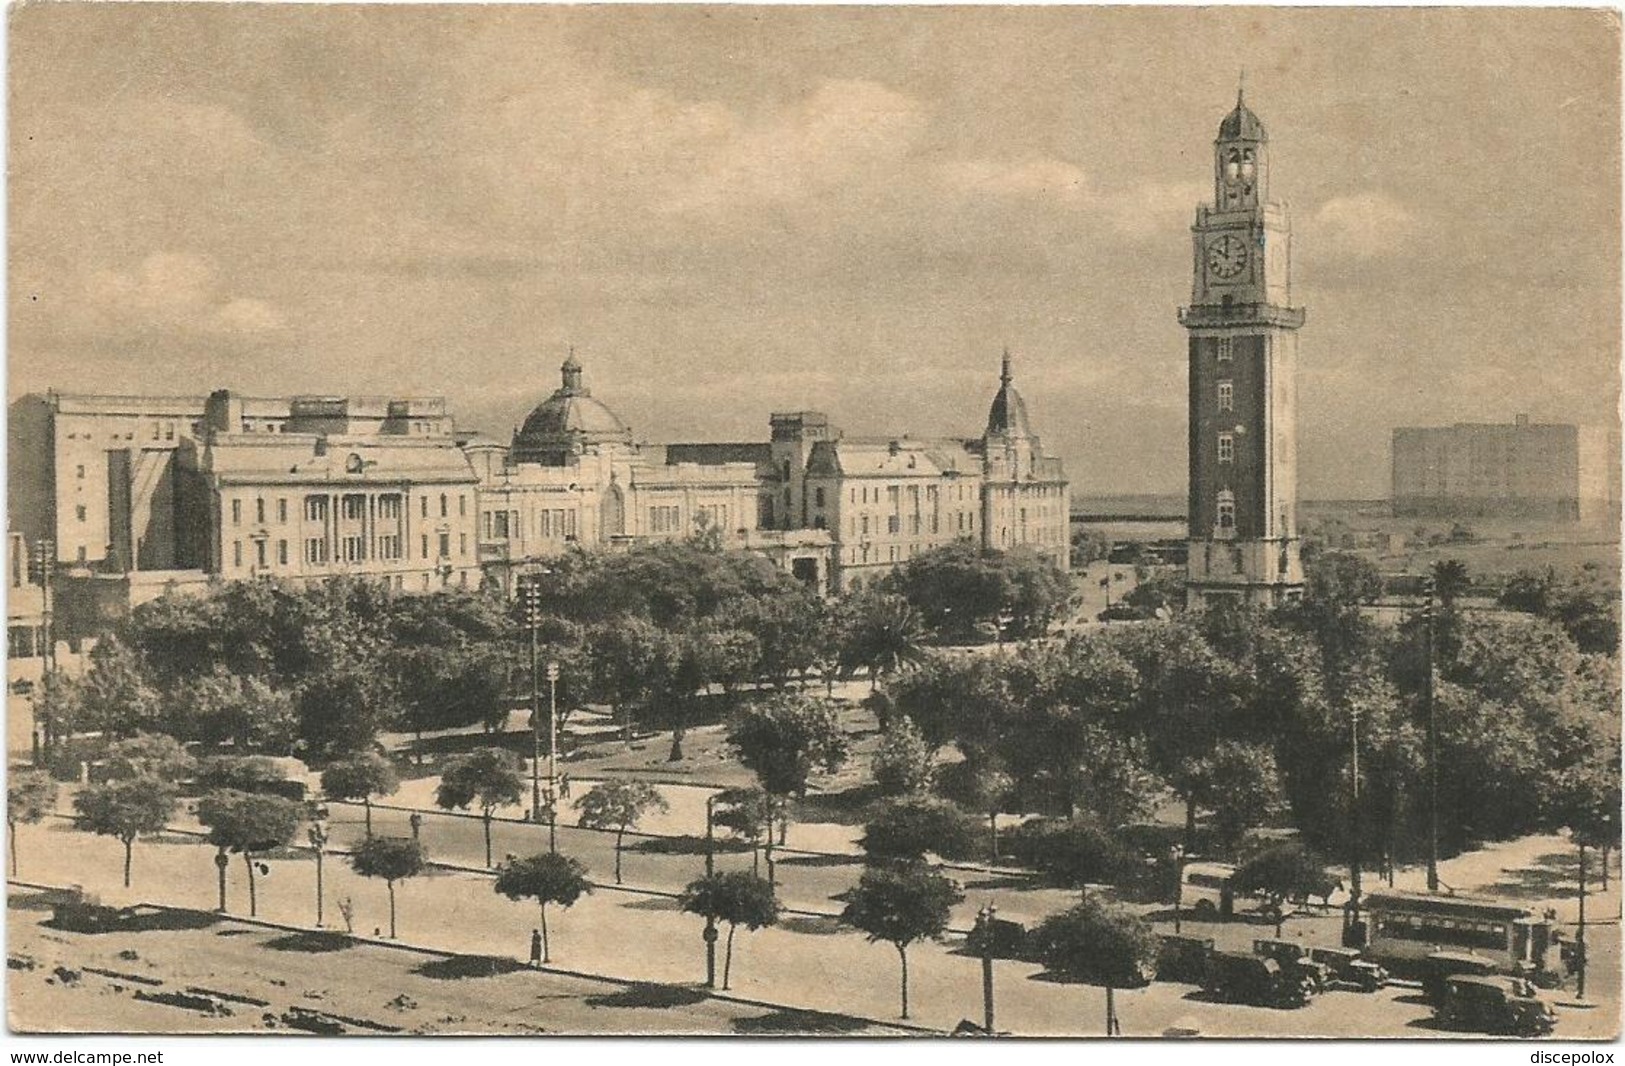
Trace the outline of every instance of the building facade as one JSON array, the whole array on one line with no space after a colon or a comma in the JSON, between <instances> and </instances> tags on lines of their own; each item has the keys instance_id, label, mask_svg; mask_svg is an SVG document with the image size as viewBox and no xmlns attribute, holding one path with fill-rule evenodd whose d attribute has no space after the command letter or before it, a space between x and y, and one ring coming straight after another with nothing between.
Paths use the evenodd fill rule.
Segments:
<instances>
[{"instance_id":1,"label":"building facade","mask_svg":"<svg viewBox=\"0 0 1625 1066\"><path fill-rule=\"evenodd\" d=\"M1564 424L1531 423L1526 415L1518 415L1512 424L1458 424L1446 427L1404 427L1393 430L1391 503L1396 516L1529 518L1565 522L1589 522L1618 515L1618 440L1603 429Z\"/></svg>"},{"instance_id":2,"label":"building facade","mask_svg":"<svg viewBox=\"0 0 1625 1066\"><path fill-rule=\"evenodd\" d=\"M1269 201L1269 160L1267 131L1238 95L1235 109L1223 119L1214 146L1214 203L1199 205L1192 230L1193 276L1191 304L1178 314L1189 334L1189 550L1186 587L1192 605L1221 598L1265 606L1301 594L1303 579L1298 540L1296 405L1297 335L1306 313L1291 304L1291 223L1285 206Z\"/></svg>"}]
</instances>

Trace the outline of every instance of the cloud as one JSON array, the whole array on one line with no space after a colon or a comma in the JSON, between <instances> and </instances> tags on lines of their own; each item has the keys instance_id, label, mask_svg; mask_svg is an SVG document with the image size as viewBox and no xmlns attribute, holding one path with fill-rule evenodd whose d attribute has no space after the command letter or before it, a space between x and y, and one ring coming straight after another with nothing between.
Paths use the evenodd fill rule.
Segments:
<instances>
[{"instance_id":1,"label":"cloud","mask_svg":"<svg viewBox=\"0 0 1625 1066\"><path fill-rule=\"evenodd\" d=\"M1054 200L1070 206L1083 204L1087 191L1087 175L1079 166L1051 158L1036 158L1011 164L984 158L946 163L940 168L943 181L952 190L967 194Z\"/></svg>"},{"instance_id":2,"label":"cloud","mask_svg":"<svg viewBox=\"0 0 1625 1066\"><path fill-rule=\"evenodd\" d=\"M92 271L84 280L85 308L107 331L158 330L185 333L261 333L280 329L284 318L267 300L226 293L213 260L206 256L184 251L160 251L149 254L131 271L103 269Z\"/></svg>"},{"instance_id":3,"label":"cloud","mask_svg":"<svg viewBox=\"0 0 1625 1066\"><path fill-rule=\"evenodd\" d=\"M1101 206L1111 227L1122 236L1138 240L1175 233L1189 226L1198 203L1210 199L1211 189L1205 182L1158 182L1152 181L1117 191L1102 198Z\"/></svg>"},{"instance_id":4,"label":"cloud","mask_svg":"<svg viewBox=\"0 0 1625 1066\"><path fill-rule=\"evenodd\" d=\"M1415 235L1420 221L1407 206L1383 192L1373 191L1336 197L1323 204L1313 217L1317 241L1329 251L1364 259L1374 258L1403 246Z\"/></svg>"}]
</instances>

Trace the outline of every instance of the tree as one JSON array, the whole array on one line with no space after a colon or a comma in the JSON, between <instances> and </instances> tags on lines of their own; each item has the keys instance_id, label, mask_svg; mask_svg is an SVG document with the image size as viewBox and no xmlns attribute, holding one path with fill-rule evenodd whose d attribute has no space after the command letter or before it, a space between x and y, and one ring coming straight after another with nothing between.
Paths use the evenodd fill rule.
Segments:
<instances>
[{"instance_id":1,"label":"tree","mask_svg":"<svg viewBox=\"0 0 1625 1066\"><path fill-rule=\"evenodd\" d=\"M847 758L847 741L832 703L792 694L781 694L745 709L730 725L727 738L743 765L752 770L768 793L803 796L815 766L832 773Z\"/></svg>"},{"instance_id":2,"label":"tree","mask_svg":"<svg viewBox=\"0 0 1625 1066\"><path fill-rule=\"evenodd\" d=\"M872 688L882 676L898 672L920 661L925 628L919 613L903 596L872 590L866 590L849 595L837 606L841 648L839 658L842 671L849 674L860 668L867 669Z\"/></svg>"},{"instance_id":3,"label":"tree","mask_svg":"<svg viewBox=\"0 0 1625 1066\"><path fill-rule=\"evenodd\" d=\"M1273 752L1266 746L1228 740L1217 743L1209 754L1195 761L1187 776L1191 800L1213 812L1212 826L1217 840L1225 846L1235 846L1247 829L1269 823L1285 810L1285 802Z\"/></svg>"},{"instance_id":4,"label":"tree","mask_svg":"<svg viewBox=\"0 0 1625 1066\"><path fill-rule=\"evenodd\" d=\"M331 799L346 801L362 800L365 808L365 831L368 838L372 837L372 819L371 796L376 795L390 795L398 790L399 779L393 764L381 754L369 751L349 756L328 766L321 775L322 792Z\"/></svg>"},{"instance_id":5,"label":"tree","mask_svg":"<svg viewBox=\"0 0 1625 1066\"><path fill-rule=\"evenodd\" d=\"M737 928L741 924L752 931L778 923L781 908L770 883L750 872L733 871L713 874L690 883L680 897L680 905L683 911L729 924L722 987L726 991L730 986L732 949Z\"/></svg>"},{"instance_id":6,"label":"tree","mask_svg":"<svg viewBox=\"0 0 1625 1066\"><path fill-rule=\"evenodd\" d=\"M1141 987L1147 984L1158 954L1158 937L1150 925L1143 919L1120 908L1089 900L1044 920L1033 933L1039 957L1050 972L1070 981L1102 986L1107 990L1106 1036L1119 1035L1114 999L1115 989Z\"/></svg>"},{"instance_id":7,"label":"tree","mask_svg":"<svg viewBox=\"0 0 1625 1066\"><path fill-rule=\"evenodd\" d=\"M283 767L272 759L264 756L219 756L205 759L199 765L196 779L198 787L206 791L222 789L244 792L270 792L287 779Z\"/></svg>"},{"instance_id":8,"label":"tree","mask_svg":"<svg viewBox=\"0 0 1625 1066\"><path fill-rule=\"evenodd\" d=\"M1043 872L1061 885L1078 890L1082 899L1086 899L1089 884L1112 883L1134 868L1134 854L1105 830L1090 823L1068 819L1050 819L1025 824L1013 834L1010 844L1014 856L1025 865Z\"/></svg>"},{"instance_id":9,"label":"tree","mask_svg":"<svg viewBox=\"0 0 1625 1066\"><path fill-rule=\"evenodd\" d=\"M917 940L939 938L949 923L952 906L964 899L958 884L921 863L904 863L865 869L858 884L848 895L840 920L865 933L870 943L884 941L896 947L901 963L901 1017L909 1018L907 948Z\"/></svg>"},{"instance_id":10,"label":"tree","mask_svg":"<svg viewBox=\"0 0 1625 1066\"><path fill-rule=\"evenodd\" d=\"M448 762L436 792L436 804L443 809L466 809L475 804L479 805L484 832L486 867L492 866L491 824L495 808L519 804L523 793L523 785L518 758L510 752L497 748L482 748Z\"/></svg>"},{"instance_id":11,"label":"tree","mask_svg":"<svg viewBox=\"0 0 1625 1066\"><path fill-rule=\"evenodd\" d=\"M138 733L134 737L116 742L109 748L104 764L105 775L111 780L119 780L148 777L173 783L184 780L196 770L197 762L179 741L166 734Z\"/></svg>"},{"instance_id":12,"label":"tree","mask_svg":"<svg viewBox=\"0 0 1625 1066\"><path fill-rule=\"evenodd\" d=\"M578 861L558 853L544 853L525 858L506 859L497 869L494 890L512 900L536 899L540 906L544 964L550 962L547 916L547 905L552 902L568 909L583 895L593 892L586 868Z\"/></svg>"},{"instance_id":13,"label":"tree","mask_svg":"<svg viewBox=\"0 0 1625 1066\"><path fill-rule=\"evenodd\" d=\"M645 814L657 810L663 812L669 810L669 804L655 787L646 782L616 780L603 782L575 801L574 805L581 813L579 824L584 828L612 830L616 833L615 854L615 884L622 884L622 857L624 833L636 826Z\"/></svg>"},{"instance_id":14,"label":"tree","mask_svg":"<svg viewBox=\"0 0 1625 1066\"><path fill-rule=\"evenodd\" d=\"M872 770L875 783L883 794L900 795L925 792L930 788L935 768L934 751L910 718L904 715L889 724L873 757Z\"/></svg>"},{"instance_id":15,"label":"tree","mask_svg":"<svg viewBox=\"0 0 1625 1066\"><path fill-rule=\"evenodd\" d=\"M887 802L865 827L865 833L859 842L870 861L892 859L921 860L928 853L947 859L963 858L975 851L977 831L971 819L951 803L923 796L911 796Z\"/></svg>"},{"instance_id":16,"label":"tree","mask_svg":"<svg viewBox=\"0 0 1625 1066\"><path fill-rule=\"evenodd\" d=\"M1277 938L1281 935L1285 903L1290 899L1300 899L1308 895L1322 895L1330 890L1333 880L1326 872L1327 864L1322 858L1300 844L1289 842L1266 849L1239 867L1231 882L1236 892L1263 895L1273 912Z\"/></svg>"},{"instance_id":17,"label":"tree","mask_svg":"<svg viewBox=\"0 0 1625 1066\"><path fill-rule=\"evenodd\" d=\"M419 842L409 838L370 837L353 850L350 861L353 868L360 876L385 879L388 888L390 915L390 939L396 939L396 916L395 885L397 881L416 876L426 868L426 856Z\"/></svg>"},{"instance_id":18,"label":"tree","mask_svg":"<svg viewBox=\"0 0 1625 1066\"><path fill-rule=\"evenodd\" d=\"M1382 595L1383 586L1381 574L1375 564L1365 557L1346 552L1329 551L1318 554L1313 563L1306 567L1305 599L1340 605L1370 604Z\"/></svg>"},{"instance_id":19,"label":"tree","mask_svg":"<svg viewBox=\"0 0 1625 1066\"><path fill-rule=\"evenodd\" d=\"M198 821L209 830L208 841L222 850L242 854L247 870L251 916L257 915L257 896L254 855L287 845L297 833L302 819L303 810L300 804L284 798L229 789L220 789L206 794L198 802L197 813Z\"/></svg>"},{"instance_id":20,"label":"tree","mask_svg":"<svg viewBox=\"0 0 1625 1066\"><path fill-rule=\"evenodd\" d=\"M725 828L751 843L753 855L753 871L757 870L764 837L769 854L770 884L772 870L771 851L773 840L771 832L773 821L773 799L767 792L759 788L737 788L724 790L716 794L713 806L712 824Z\"/></svg>"},{"instance_id":21,"label":"tree","mask_svg":"<svg viewBox=\"0 0 1625 1066\"><path fill-rule=\"evenodd\" d=\"M89 668L73 687L75 699L75 728L79 730L96 730L115 737L129 736L156 723L159 709L159 698L142 655L117 637L112 636L99 641L89 654Z\"/></svg>"},{"instance_id":22,"label":"tree","mask_svg":"<svg viewBox=\"0 0 1625 1066\"><path fill-rule=\"evenodd\" d=\"M73 798L82 828L95 834L114 837L124 845L124 887L130 886L133 843L139 835L162 832L176 808L176 794L172 785L156 778L135 778L86 787Z\"/></svg>"},{"instance_id":23,"label":"tree","mask_svg":"<svg viewBox=\"0 0 1625 1066\"><path fill-rule=\"evenodd\" d=\"M12 876L16 877L18 873L17 842L17 828L19 824L36 824L55 808L58 790L56 782L44 771L16 771L8 776L7 822L10 845Z\"/></svg>"},{"instance_id":24,"label":"tree","mask_svg":"<svg viewBox=\"0 0 1625 1066\"><path fill-rule=\"evenodd\" d=\"M292 695L261 677L231 674L225 666L218 666L213 672L179 682L165 696L162 717L165 729L179 738L212 747L229 744L237 751L266 751L287 754L298 737L298 722Z\"/></svg>"}]
</instances>

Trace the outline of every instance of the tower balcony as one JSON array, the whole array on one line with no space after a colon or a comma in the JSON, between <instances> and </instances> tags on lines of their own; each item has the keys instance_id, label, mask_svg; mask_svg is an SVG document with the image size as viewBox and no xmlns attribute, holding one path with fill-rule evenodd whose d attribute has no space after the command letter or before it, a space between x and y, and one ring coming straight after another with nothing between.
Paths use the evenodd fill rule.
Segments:
<instances>
[{"instance_id":1,"label":"tower balcony","mask_svg":"<svg viewBox=\"0 0 1625 1066\"><path fill-rule=\"evenodd\" d=\"M1303 327L1306 320L1306 309L1280 306L1262 303L1231 303L1227 304L1206 304L1180 308L1178 313L1179 323L1188 328L1203 328L1245 326L1263 326L1296 329Z\"/></svg>"}]
</instances>

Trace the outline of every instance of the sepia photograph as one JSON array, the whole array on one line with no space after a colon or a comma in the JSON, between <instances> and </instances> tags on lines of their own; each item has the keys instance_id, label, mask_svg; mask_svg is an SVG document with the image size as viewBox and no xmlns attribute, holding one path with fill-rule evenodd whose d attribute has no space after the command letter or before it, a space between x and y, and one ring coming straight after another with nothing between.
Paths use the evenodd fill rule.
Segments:
<instances>
[{"instance_id":1,"label":"sepia photograph","mask_svg":"<svg viewBox=\"0 0 1625 1066\"><path fill-rule=\"evenodd\" d=\"M55 1051L69 1038L221 1037L219 1049L374 1047L285 1037L1196 1038L1420 1042L1617 1041L1621 1034L1621 13L1617 8L108 3L15 2L6 11L6 1030L16 1046Z\"/></svg>"}]
</instances>

